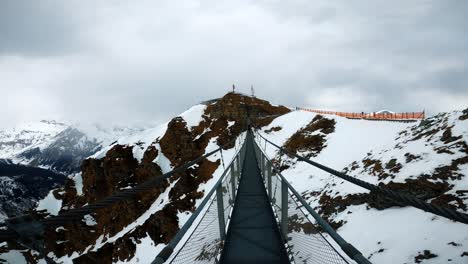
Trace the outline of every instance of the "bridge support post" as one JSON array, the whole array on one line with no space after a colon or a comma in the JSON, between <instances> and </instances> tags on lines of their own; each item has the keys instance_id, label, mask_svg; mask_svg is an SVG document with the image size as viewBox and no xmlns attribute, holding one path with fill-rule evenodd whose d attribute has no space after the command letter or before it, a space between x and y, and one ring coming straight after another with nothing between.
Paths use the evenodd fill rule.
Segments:
<instances>
[{"instance_id":1,"label":"bridge support post","mask_svg":"<svg viewBox=\"0 0 468 264\"><path fill-rule=\"evenodd\" d=\"M219 224L220 237L224 242L225 238L225 223L224 214L223 195L223 188L221 183L216 190L217 202L218 216Z\"/></svg>"},{"instance_id":2,"label":"bridge support post","mask_svg":"<svg viewBox=\"0 0 468 264\"><path fill-rule=\"evenodd\" d=\"M285 184L284 179L282 179L281 182L281 231L285 239L287 239L288 231L288 205L289 207L288 200L288 187L286 183Z\"/></svg>"}]
</instances>

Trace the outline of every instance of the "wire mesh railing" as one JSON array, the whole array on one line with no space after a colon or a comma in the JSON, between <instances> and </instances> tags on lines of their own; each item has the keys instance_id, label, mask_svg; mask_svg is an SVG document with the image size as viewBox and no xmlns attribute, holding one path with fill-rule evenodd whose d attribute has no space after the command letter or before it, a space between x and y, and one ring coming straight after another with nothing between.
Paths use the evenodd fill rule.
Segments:
<instances>
[{"instance_id":1,"label":"wire mesh railing","mask_svg":"<svg viewBox=\"0 0 468 264\"><path fill-rule=\"evenodd\" d=\"M270 201L283 237L287 245L287 249L291 263L318 263L331 264L354 263L370 263L361 253L336 233L334 229L319 216L306 202L302 197L287 181L262 150L257 142L255 142L255 152Z\"/></svg>"},{"instance_id":2,"label":"wire mesh railing","mask_svg":"<svg viewBox=\"0 0 468 264\"><path fill-rule=\"evenodd\" d=\"M211 201L201 220L196 226L191 236L187 239L182 247L168 263L213 263L219 251L222 247L222 243L219 225L218 223L219 219L219 213L217 204L218 202L217 195L214 195L214 197Z\"/></svg>"},{"instance_id":3,"label":"wire mesh railing","mask_svg":"<svg viewBox=\"0 0 468 264\"><path fill-rule=\"evenodd\" d=\"M241 140L244 142L237 152L230 164L227 167L218 181L206 196L197 209L176 235L160 253L152 263L172 263L176 264L189 263L205 264L218 262L222 248L223 248L226 234L228 228L241 175L241 170L245 156L245 137Z\"/></svg>"}]
</instances>

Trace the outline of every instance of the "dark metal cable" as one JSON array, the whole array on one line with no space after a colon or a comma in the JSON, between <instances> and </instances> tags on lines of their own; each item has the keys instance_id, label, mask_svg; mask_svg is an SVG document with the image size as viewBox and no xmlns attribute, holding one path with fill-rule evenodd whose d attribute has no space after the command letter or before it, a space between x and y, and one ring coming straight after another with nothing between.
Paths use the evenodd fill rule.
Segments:
<instances>
[{"instance_id":1,"label":"dark metal cable","mask_svg":"<svg viewBox=\"0 0 468 264\"><path fill-rule=\"evenodd\" d=\"M411 206L449 219L455 221L468 224L468 214L462 213L455 210L434 205L426 202L411 195L395 191L366 182L350 176L338 171L291 152L279 146L267 139L258 132L259 136L272 145L284 153L297 158L298 160L303 161L322 170L330 173L347 181L366 189L387 197L398 203L408 206Z\"/></svg>"},{"instance_id":2,"label":"dark metal cable","mask_svg":"<svg viewBox=\"0 0 468 264\"><path fill-rule=\"evenodd\" d=\"M92 204L87 205L80 208L68 210L56 216L54 216L40 220L41 223L46 226L58 226L63 225L73 220L79 219L88 214L92 213L96 210L105 208L118 202L126 200L135 197L138 193L150 190L158 186L163 182L175 174L185 171L188 168L198 163L204 159L223 149L220 147L183 165L169 172L157 177L153 178L130 189L125 190L105 198ZM0 230L0 241L5 241L19 239L19 235L15 231L8 229L4 230Z\"/></svg>"}]
</instances>

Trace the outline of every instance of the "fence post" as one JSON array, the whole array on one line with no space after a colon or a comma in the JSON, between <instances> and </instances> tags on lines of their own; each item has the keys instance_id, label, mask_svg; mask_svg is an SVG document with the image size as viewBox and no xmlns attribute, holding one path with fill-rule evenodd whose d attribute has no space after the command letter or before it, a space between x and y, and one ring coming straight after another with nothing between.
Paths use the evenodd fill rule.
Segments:
<instances>
[{"instance_id":1,"label":"fence post","mask_svg":"<svg viewBox=\"0 0 468 264\"><path fill-rule=\"evenodd\" d=\"M288 187L286 183L285 184L284 179L281 179L281 230L285 239L287 239L288 231Z\"/></svg>"},{"instance_id":2,"label":"fence post","mask_svg":"<svg viewBox=\"0 0 468 264\"><path fill-rule=\"evenodd\" d=\"M221 240L225 240L225 223L224 214L223 195L223 189L222 184L219 184L216 191L217 198L217 202L218 216L219 224L220 236Z\"/></svg>"}]
</instances>

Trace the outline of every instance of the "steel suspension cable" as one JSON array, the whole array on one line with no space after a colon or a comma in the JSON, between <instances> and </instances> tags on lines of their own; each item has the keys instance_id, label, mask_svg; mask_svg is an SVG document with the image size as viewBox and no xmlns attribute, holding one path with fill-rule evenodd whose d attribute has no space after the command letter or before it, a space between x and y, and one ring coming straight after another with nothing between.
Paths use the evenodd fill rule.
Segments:
<instances>
[{"instance_id":1,"label":"steel suspension cable","mask_svg":"<svg viewBox=\"0 0 468 264\"><path fill-rule=\"evenodd\" d=\"M426 202L411 195L391 190L387 188L378 186L353 177L333 169L291 152L280 146L272 142L257 132L255 133L267 142L281 151L300 160L347 181L366 189L374 192L380 195L385 196L400 204L413 207L444 217L448 219L466 224L468 224L468 214L462 213L455 210L431 204Z\"/></svg>"},{"instance_id":2,"label":"steel suspension cable","mask_svg":"<svg viewBox=\"0 0 468 264\"><path fill-rule=\"evenodd\" d=\"M184 171L188 168L198 163L204 159L216 153L222 149L222 146L193 160L169 172L151 179L132 188L122 191L91 204L79 208L66 211L58 215L43 219L38 222L45 226L58 226L63 225L73 220L79 219L88 214L92 213L96 210L102 209L122 201L131 199L142 192L147 191L159 186L165 180L176 174ZM18 233L8 228L6 229L0 229L0 241L14 240L20 237ZM15 218L5 220L14 222Z\"/></svg>"}]
</instances>

